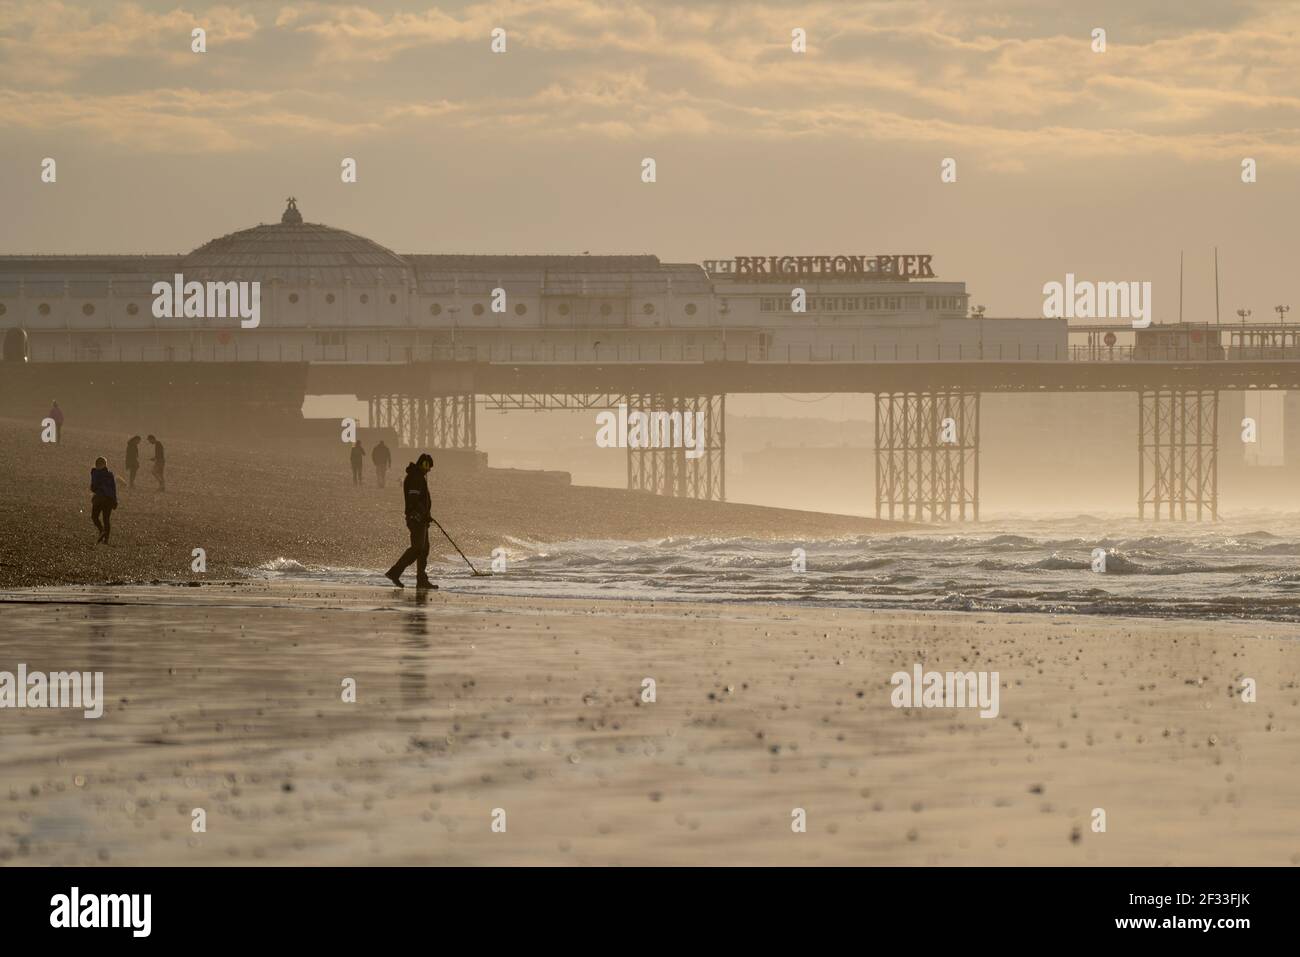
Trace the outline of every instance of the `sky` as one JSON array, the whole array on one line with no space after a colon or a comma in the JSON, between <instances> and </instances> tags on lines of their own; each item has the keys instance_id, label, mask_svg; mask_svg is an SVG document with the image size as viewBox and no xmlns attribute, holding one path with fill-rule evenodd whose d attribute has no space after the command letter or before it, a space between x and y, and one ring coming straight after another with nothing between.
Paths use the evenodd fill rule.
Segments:
<instances>
[{"instance_id":1,"label":"sky","mask_svg":"<svg viewBox=\"0 0 1300 957\"><path fill-rule=\"evenodd\" d=\"M1300 203L1300 2L1166 0L875 0L846 3L620 3L585 0L503 3L68 3L55 0L0 0L0 253L179 253L228 232L277 219L291 194L308 220L349 229L403 253L652 253L667 261L698 261L737 255L930 253L938 278L962 281L991 315L1038 315L1044 283L1065 278L1151 281L1157 322L1177 318L1179 254L1186 252L1186 319L1214 319L1213 247L1219 247L1224 317L1245 306L1259 317L1295 296ZM357 160L358 182L341 182L342 159ZM956 159L957 182L940 182L943 159ZM206 30L207 52L191 52L193 28ZM57 182L40 182L45 157L57 162ZM1246 157L1257 163L1257 183L1241 182ZM656 182L641 182L644 158L656 160ZM491 52L495 28L505 30L506 52ZM791 50L796 28L806 33L807 52ZM1096 29L1106 30L1105 52L1093 51Z\"/></svg>"}]
</instances>

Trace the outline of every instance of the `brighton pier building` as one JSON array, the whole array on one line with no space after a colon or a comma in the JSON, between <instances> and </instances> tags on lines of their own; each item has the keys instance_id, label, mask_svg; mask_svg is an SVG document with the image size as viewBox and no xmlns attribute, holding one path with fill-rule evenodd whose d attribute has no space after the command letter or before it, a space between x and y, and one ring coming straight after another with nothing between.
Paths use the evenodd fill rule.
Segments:
<instances>
[{"instance_id":1,"label":"brighton pier building","mask_svg":"<svg viewBox=\"0 0 1300 957\"><path fill-rule=\"evenodd\" d=\"M401 254L343 229L307 222L291 199L279 220L221 236L184 255L0 256L0 320L4 362L0 369L2 415L41 418L56 398L73 424L119 429L203 433L245 441L276 440L301 429L304 396L347 394L369 403L371 424L395 428L404 442L438 448L474 448L474 408L601 408L620 400L648 405L703 401L722 432L726 391L798 391L754 375L725 385L715 372L814 363L958 362L987 358L1066 358L1066 321L972 317L964 282L937 280L929 256L742 256L700 264L664 263L654 256ZM878 391L864 378L855 391Z\"/></svg>"}]
</instances>

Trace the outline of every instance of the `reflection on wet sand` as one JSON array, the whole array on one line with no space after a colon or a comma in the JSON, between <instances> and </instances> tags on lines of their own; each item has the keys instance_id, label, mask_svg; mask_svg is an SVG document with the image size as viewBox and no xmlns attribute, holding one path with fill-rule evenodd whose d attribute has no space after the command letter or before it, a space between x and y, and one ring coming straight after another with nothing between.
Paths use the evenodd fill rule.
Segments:
<instances>
[{"instance_id":1,"label":"reflection on wet sand","mask_svg":"<svg viewBox=\"0 0 1300 957\"><path fill-rule=\"evenodd\" d=\"M99 721L66 711L0 711L0 861L13 864L416 863L1003 863L1285 864L1300 862L1296 802L1297 646L1289 626L817 609L735 604L720 606L485 597L354 587L216 584L198 588L63 589L3 594L0 667L102 669L107 701ZM890 707L890 674L919 661L939 669L998 670L1002 677L1000 715ZM1244 704L1235 690L1244 675L1258 679L1259 703ZM1088 824L1095 807L1105 808L1110 829L1094 834ZM791 833L791 809L807 810L808 833ZM489 830L494 807L508 810L507 834ZM656 679L657 700L647 704L639 693L646 676ZM207 832L190 830L195 808L207 812ZM356 703L343 701L344 680L355 680Z\"/></svg>"}]
</instances>

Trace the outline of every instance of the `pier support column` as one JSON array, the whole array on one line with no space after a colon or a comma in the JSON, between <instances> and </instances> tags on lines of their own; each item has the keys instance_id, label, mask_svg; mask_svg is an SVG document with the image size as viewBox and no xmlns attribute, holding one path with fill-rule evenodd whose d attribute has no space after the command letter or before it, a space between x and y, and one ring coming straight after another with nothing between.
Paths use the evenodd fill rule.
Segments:
<instances>
[{"instance_id":1,"label":"pier support column","mask_svg":"<svg viewBox=\"0 0 1300 957\"><path fill-rule=\"evenodd\" d=\"M1217 442L1218 392L1210 390L1155 390L1139 392L1139 519L1145 519L1149 511L1154 520L1218 520L1218 447Z\"/></svg>"},{"instance_id":2,"label":"pier support column","mask_svg":"<svg viewBox=\"0 0 1300 957\"><path fill-rule=\"evenodd\" d=\"M626 401L629 423L628 460L628 488L666 496L725 501L725 395L685 395L662 393L628 394ZM644 442L633 448L634 412L648 416Z\"/></svg>"},{"instance_id":3,"label":"pier support column","mask_svg":"<svg viewBox=\"0 0 1300 957\"><path fill-rule=\"evenodd\" d=\"M876 517L920 522L979 521L979 393L952 391L876 394L875 409Z\"/></svg>"},{"instance_id":4,"label":"pier support column","mask_svg":"<svg viewBox=\"0 0 1300 957\"><path fill-rule=\"evenodd\" d=\"M403 447L422 450L441 449L474 449L476 445L475 397L471 392L447 395L419 396L398 394L369 397L370 421L374 427L394 429Z\"/></svg>"}]
</instances>

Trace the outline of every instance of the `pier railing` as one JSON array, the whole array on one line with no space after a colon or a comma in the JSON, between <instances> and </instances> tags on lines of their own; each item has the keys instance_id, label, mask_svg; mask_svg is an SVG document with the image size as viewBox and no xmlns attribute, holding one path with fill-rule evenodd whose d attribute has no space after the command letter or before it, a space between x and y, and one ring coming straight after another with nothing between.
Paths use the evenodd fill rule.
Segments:
<instances>
[{"instance_id":1,"label":"pier railing","mask_svg":"<svg viewBox=\"0 0 1300 957\"><path fill-rule=\"evenodd\" d=\"M672 345L600 345L596 346L480 344L468 345L400 345L384 344L305 345L249 344L233 340L228 343L207 343L175 346L42 344L31 348L31 362L281 362L402 364L420 362L455 362L501 364L635 364L735 362L759 364L955 362L1127 362L1300 361L1300 347L1196 347L1142 348L1132 346L1098 347L1081 345L959 344L862 345L858 344L787 344L765 347L750 344Z\"/></svg>"}]
</instances>

